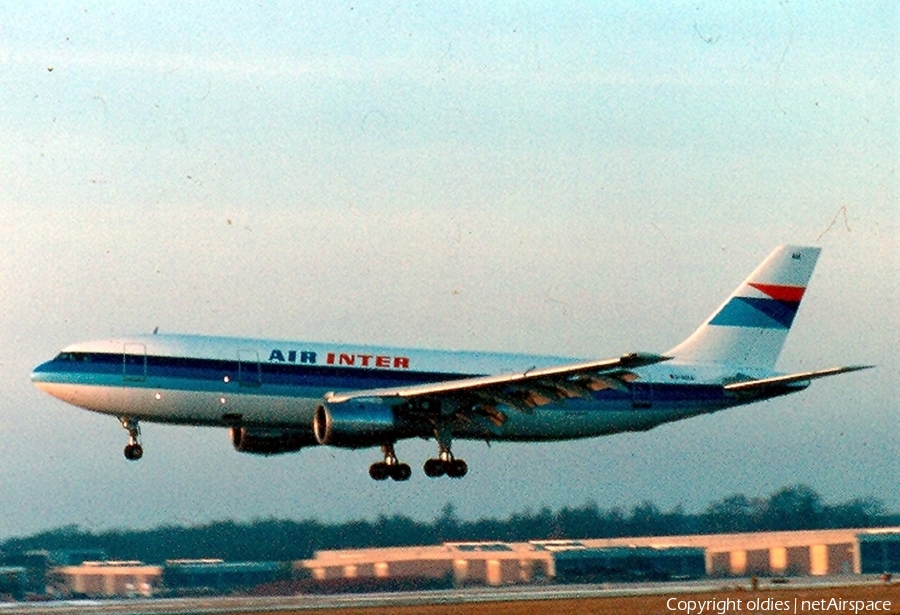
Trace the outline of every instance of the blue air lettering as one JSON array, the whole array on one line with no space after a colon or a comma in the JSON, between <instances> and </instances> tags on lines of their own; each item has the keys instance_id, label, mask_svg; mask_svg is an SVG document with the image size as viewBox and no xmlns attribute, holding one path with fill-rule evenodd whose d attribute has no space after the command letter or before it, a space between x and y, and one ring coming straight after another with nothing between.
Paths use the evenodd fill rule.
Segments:
<instances>
[{"instance_id":1,"label":"blue air lettering","mask_svg":"<svg viewBox=\"0 0 900 615\"><path fill-rule=\"evenodd\" d=\"M316 364L317 360L316 352L312 351L305 351L289 350L286 355L281 349L273 349L270 354L268 361L271 362L312 364Z\"/></svg>"}]
</instances>

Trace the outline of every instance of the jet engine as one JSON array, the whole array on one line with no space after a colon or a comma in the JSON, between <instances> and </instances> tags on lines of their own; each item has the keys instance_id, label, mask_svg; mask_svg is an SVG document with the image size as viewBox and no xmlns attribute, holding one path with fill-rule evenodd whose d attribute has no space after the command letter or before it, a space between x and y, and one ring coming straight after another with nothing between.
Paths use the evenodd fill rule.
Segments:
<instances>
[{"instance_id":1,"label":"jet engine","mask_svg":"<svg viewBox=\"0 0 900 615\"><path fill-rule=\"evenodd\" d=\"M328 406L320 405L314 414L313 431L316 441L320 444L326 444L348 448L363 448L382 444L393 435L397 433L398 422L394 409L387 404L353 401Z\"/></svg>"},{"instance_id":2,"label":"jet engine","mask_svg":"<svg viewBox=\"0 0 900 615\"><path fill-rule=\"evenodd\" d=\"M270 455L299 451L302 447L316 444L316 440L307 430L297 429L232 427L230 431L233 445L237 451L251 454Z\"/></svg>"}]
</instances>

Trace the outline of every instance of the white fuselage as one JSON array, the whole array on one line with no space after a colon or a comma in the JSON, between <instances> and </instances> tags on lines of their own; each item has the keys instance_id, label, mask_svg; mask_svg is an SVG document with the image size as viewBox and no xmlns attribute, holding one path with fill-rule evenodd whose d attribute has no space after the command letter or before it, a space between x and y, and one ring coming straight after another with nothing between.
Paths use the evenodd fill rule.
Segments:
<instances>
[{"instance_id":1,"label":"white fuselage","mask_svg":"<svg viewBox=\"0 0 900 615\"><path fill-rule=\"evenodd\" d=\"M576 361L572 358L469 352L453 352L352 345L179 335L147 335L69 345L54 359L35 368L31 378L40 389L75 406L122 418L174 424L302 429L311 428L314 414L328 392L355 391L453 380L482 375L525 372L538 366L564 365ZM721 384L735 378L764 377L772 374L722 366L666 362L634 369L636 379L627 387L611 387L593 392L589 398L567 399L523 411L519 408L505 408L503 425L470 424L454 428L454 437L500 440L558 440L648 429L656 425L760 399L739 397L725 393ZM399 437L432 434L402 432Z\"/></svg>"}]
</instances>

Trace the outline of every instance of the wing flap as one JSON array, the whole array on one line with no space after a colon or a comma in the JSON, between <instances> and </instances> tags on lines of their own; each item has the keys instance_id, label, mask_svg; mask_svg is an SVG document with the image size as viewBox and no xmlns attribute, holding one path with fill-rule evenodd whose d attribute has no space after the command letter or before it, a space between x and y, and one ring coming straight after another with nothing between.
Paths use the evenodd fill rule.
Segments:
<instances>
[{"instance_id":1,"label":"wing flap","mask_svg":"<svg viewBox=\"0 0 900 615\"><path fill-rule=\"evenodd\" d=\"M325 401L329 403L339 403L362 398L377 398L384 400L410 401L419 398L458 397L476 397L487 403L505 404L527 412L536 406L556 401L565 397L586 397L593 391L611 387L617 388L638 377L630 369L666 361L670 357L646 353L630 353L617 358L529 370L519 373L483 376L404 387L332 393L326 394Z\"/></svg>"},{"instance_id":2,"label":"wing flap","mask_svg":"<svg viewBox=\"0 0 900 615\"><path fill-rule=\"evenodd\" d=\"M811 380L824 377L868 369L875 366L867 365L836 367L813 371L803 372L768 378L731 383L724 386L724 390L738 394L752 394L793 384L804 383L808 385Z\"/></svg>"}]
</instances>

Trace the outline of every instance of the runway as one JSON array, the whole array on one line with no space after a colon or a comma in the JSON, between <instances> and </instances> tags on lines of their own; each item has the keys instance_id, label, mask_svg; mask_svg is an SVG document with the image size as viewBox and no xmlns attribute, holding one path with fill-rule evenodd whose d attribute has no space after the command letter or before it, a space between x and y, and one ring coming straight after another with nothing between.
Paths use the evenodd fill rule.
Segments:
<instances>
[{"instance_id":1,"label":"runway","mask_svg":"<svg viewBox=\"0 0 900 615\"><path fill-rule=\"evenodd\" d=\"M440 607L538 601L586 601L601 598L619 598L657 596L682 596L705 592L730 593L738 592L746 597L763 594L749 592L750 579L715 579L675 583L516 586L493 588L471 588L414 592L266 597L235 597L79 600L32 603L0 603L0 615L91 615L96 614L147 615L177 613L232 615L255 613L287 613L318 610L331 611L390 608L408 611L408 607L436 607L428 612L440 612ZM761 584L765 594L791 592L802 590L831 591L834 595L873 590L879 595L882 590L894 597L894 614L900 609L900 585L884 586L875 576L850 576L790 579L786 584L773 585L764 580Z\"/></svg>"}]
</instances>

